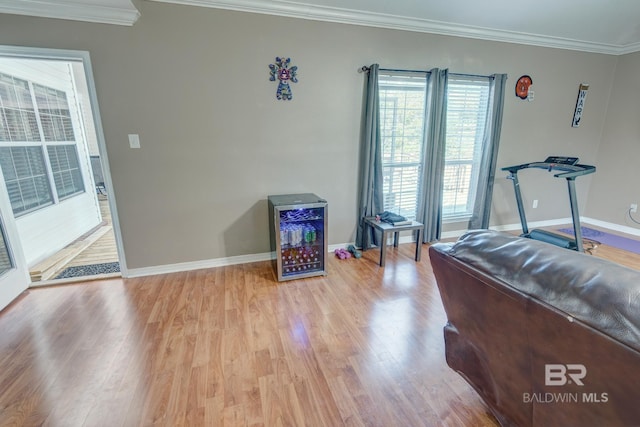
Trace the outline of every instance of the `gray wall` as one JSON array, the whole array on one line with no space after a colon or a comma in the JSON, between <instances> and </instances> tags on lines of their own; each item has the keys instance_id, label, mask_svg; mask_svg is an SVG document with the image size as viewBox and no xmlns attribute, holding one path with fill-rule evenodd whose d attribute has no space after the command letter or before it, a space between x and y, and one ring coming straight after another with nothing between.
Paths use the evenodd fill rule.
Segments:
<instances>
[{"instance_id":1,"label":"gray wall","mask_svg":"<svg viewBox=\"0 0 640 427\"><path fill-rule=\"evenodd\" d=\"M604 221L636 228L640 226L630 221L627 212L631 203L640 204L640 192L637 187L640 180L640 82L638 78L640 67L640 52L620 57L616 68L611 98L603 132L602 142L598 154L598 172L594 177L587 210L589 216ZM640 220L640 215L635 214L636 220Z\"/></svg>"},{"instance_id":2,"label":"gray wall","mask_svg":"<svg viewBox=\"0 0 640 427\"><path fill-rule=\"evenodd\" d=\"M382 67L420 69L449 67L452 72L486 74L506 72L509 76L499 166L544 159L549 154L580 156L583 162L595 164L617 57L484 41L149 2L135 2L142 16L133 28L0 14L0 38L3 44L84 50L91 54L128 268L136 268L264 252L269 250L266 195L312 191L330 201L330 245L354 240L358 153L364 75L355 72L362 65L378 62ZM543 174L523 178L525 202L539 198L541 207L529 214L532 221L569 217L565 184ZM275 100L276 84L268 81L268 65L278 55L290 56L299 69L299 83L293 85L294 101L284 102ZM492 223L497 224L517 223L511 184L501 174L497 180ZM570 128L578 87L583 82L591 84L581 128ZM533 76L534 102L521 101L512 94L515 82L522 73ZM582 207L587 203L591 178L578 183ZM127 133L140 134L142 149L128 149Z\"/></svg>"}]
</instances>

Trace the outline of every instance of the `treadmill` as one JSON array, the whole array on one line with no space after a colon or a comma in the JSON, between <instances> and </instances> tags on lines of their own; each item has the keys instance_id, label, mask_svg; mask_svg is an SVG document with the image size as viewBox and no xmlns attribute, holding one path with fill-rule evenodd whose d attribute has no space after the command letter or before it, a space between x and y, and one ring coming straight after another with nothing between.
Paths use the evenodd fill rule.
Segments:
<instances>
[{"instance_id":1,"label":"treadmill","mask_svg":"<svg viewBox=\"0 0 640 427\"><path fill-rule=\"evenodd\" d=\"M577 177L594 173L596 170L595 166L590 165L578 164L578 157L572 157L550 156L542 162L535 162L506 167L501 169L510 173L507 178L512 180L514 186L516 201L523 232L520 236L546 242L564 248L584 252L582 234L575 187L575 180ZM554 172L554 177L559 178L565 178L567 182L573 223L574 235L573 239L562 235L538 229L530 230L528 228L518 177L518 170L533 168L544 169L550 172Z\"/></svg>"}]
</instances>

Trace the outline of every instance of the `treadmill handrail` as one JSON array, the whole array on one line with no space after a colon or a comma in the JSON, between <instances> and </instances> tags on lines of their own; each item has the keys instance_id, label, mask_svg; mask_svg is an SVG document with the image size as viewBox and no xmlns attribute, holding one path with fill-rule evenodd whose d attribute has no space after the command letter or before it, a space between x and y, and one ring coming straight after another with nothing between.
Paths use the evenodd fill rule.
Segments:
<instances>
[{"instance_id":1,"label":"treadmill handrail","mask_svg":"<svg viewBox=\"0 0 640 427\"><path fill-rule=\"evenodd\" d=\"M574 166L579 166L583 168L584 169L574 171L570 171L565 173L554 174L554 177L560 178L564 178L568 179L593 173L596 171L596 167L591 165L576 165Z\"/></svg>"},{"instance_id":2,"label":"treadmill handrail","mask_svg":"<svg viewBox=\"0 0 640 427\"><path fill-rule=\"evenodd\" d=\"M546 162L537 162L505 167L502 170L511 172L507 178L512 180L515 193L517 206L523 232L523 236L533 238L532 233L529 232L517 174L519 170L527 168L535 168L546 169L550 172L553 170L561 172L553 175L557 178L566 178L568 187L574 232L575 251L583 252L582 235L581 227L575 188L575 178L584 175L594 173L596 170L595 166L590 165L563 163L561 162L557 163L544 161ZM577 158L567 158L573 161L577 161ZM546 160L555 159L551 157Z\"/></svg>"},{"instance_id":3,"label":"treadmill handrail","mask_svg":"<svg viewBox=\"0 0 640 427\"><path fill-rule=\"evenodd\" d=\"M579 176L590 174L596 172L596 167L591 165L578 164L572 165L554 163L538 162L532 162L518 165L503 167L502 171L508 171L513 174L517 173L520 170L528 168L532 168L545 169L549 171L556 170L562 171L565 173L560 173L554 174L554 177L570 179Z\"/></svg>"}]
</instances>

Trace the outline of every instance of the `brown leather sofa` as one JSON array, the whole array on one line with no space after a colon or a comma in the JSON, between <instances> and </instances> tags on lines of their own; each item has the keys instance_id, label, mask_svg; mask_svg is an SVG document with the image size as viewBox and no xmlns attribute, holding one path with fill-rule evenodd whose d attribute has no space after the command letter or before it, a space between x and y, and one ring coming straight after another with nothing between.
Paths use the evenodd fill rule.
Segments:
<instances>
[{"instance_id":1,"label":"brown leather sofa","mask_svg":"<svg viewBox=\"0 0 640 427\"><path fill-rule=\"evenodd\" d=\"M447 363L470 383L486 403L502 426L581 426L640 426L640 272L591 256L556 247L549 244L489 230L469 232L455 243L438 243L430 247L429 255L448 320L444 330Z\"/></svg>"}]
</instances>

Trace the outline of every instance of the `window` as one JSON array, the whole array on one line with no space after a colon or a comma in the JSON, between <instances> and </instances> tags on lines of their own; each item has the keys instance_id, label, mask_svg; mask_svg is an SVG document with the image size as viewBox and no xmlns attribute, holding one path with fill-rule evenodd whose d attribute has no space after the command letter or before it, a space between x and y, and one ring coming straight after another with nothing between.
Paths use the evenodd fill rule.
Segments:
<instances>
[{"instance_id":1,"label":"window","mask_svg":"<svg viewBox=\"0 0 640 427\"><path fill-rule=\"evenodd\" d=\"M443 189L443 218L467 217L472 214L479 171L479 167L486 122L488 113L490 82L488 77L468 77L450 76L447 90L447 111L445 165Z\"/></svg>"},{"instance_id":2,"label":"window","mask_svg":"<svg viewBox=\"0 0 640 427\"><path fill-rule=\"evenodd\" d=\"M39 85L33 84L34 90L38 107L38 112L42 125L44 141L75 141L69 106L65 92Z\"/></svg>"},{"instance_id":3,"label":"window","mask_svg":"<svg viewBox=\"0 0 640 427\"><path fill-rule=\"evenodd\" d=\"M10 141L14 142L33 141L39 140L39 133L35 111L28 82L5 74L0 73L0 141Z\"/></svg>"},{"instance_id":4,"label":"window","mask_svg":"<svg viewBox=\"0 0 640 427\"><path fill-rule=\"evenodd\" d=\"M382 154L384 209L412 219L416 219L418 198L424 159L424 141L428 74L415 72L385 72L379 73L380 123ZM443 220L467 217L472 213L486 122L488 111L490 82L489 77L470 77L450 74L447 90L447 111L445 165L443 191Z\"/></svg>"},{"instance_id":5,"label":"window","mask_svg":"<svg viewBox=\"0 0 640 427\"><path fill-rule=\"evenodd\" d=\"M75 194L84 192L84 185L78 159L75 145L57 145L55 146L48 146L48 152L56 190L60 199L67 198Z\"/></svg>"},{"instance_id":6,"label":"window","mask_svg":"<svg viewBox=\"0 0 640 427\"><path fill-rule=\"evenodd\" d=\"M23 214L45 206L51 205L53 201L42 148L37 146L28 147L0 147L0 162L13 211L15 215Z\"/></svg>"},{"instance_id":7,"label":"window","mask_svg":"<svg viewBox=\"0 0 640 427\"><path fill-rule=\"evenodd\" d=\"M55 203L85 191L80 167L69 105L65 92L0 73L0 163L14 214L18 216Z\"/></svg>"},{"instance_id":8,"label":"window","mask_svg":"<svg viewBox=\"0 0 640 427\"><path fill-rule=\"evenodd\" d=\"M394 212L411 219L416 218L418 192L423 163L423 154L427 73L395 73L386 75L381 73L379 77L380 109L380 124L382 151L384 210Z\"/></svg>"}]
</instances>

